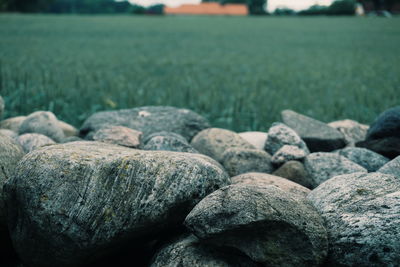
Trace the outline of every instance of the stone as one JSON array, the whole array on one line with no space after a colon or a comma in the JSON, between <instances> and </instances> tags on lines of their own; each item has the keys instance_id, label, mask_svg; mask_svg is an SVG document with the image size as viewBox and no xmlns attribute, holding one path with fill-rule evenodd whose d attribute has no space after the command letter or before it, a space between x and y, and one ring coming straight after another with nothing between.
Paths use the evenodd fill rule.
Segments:
<instances>
[{"instance_id":1,"label":"stone","mask_svg":"<svg viewBox=\"0 0 400 267\"><path fill-rule=\"evenodd\" d=\"M379 169L378 172L392 175L400 179L400 156L397 157L386 164Z\"/></svg>"},{"instance_id":2,"label":"stone","mask_svg":"<svg viewBox=\"0 0 400 267\"><path fill-rule=\"evenodd\" d=\"M273 155L280 149L285 145L295 146L302 150L307 154L309 154L309 151L305 143L295 131L282 123L274 123L268 132L268 138L265 144L265 150L272 155Z\"/></svg>"},{"instance_id":3,"label":"stone","mask_svg":"<svg viewBox=\"0 0 400 267\"><path fill-rule=\"evenodd\" d=\"M8 178L9 179L13 174L17 164L22 158L25 155L20 145L18 144L12 139L0 133L0 235L3 240L3 233L7 230L6 222L5 207L3 199L3 192L2 188Z\"/></svg>"},{"instance_id":4,"label":"stone","mask_svg":"<svg viewBox=\"0 0 400 267\"><path fill-rule=\"evenodd\" d=\"M289 161L285 163L282 166L272 173L273 175L285 178L291 181L301 185L307 188L312 188L312 184L311 179L308 174L304 167L303 163L302 163L298 161Z\"/></svg>"},{"instance_id":5,"label":"stone","mask_svg":"<svg viewBox=\"0 0 400 267\"><path fill-rule=\"evenodd\" d=\"M194 235L188 235L190 236L180 238L174 241L162 248L156 253L150 266L153 267L178 266L183 267L202 267L207 266L211 267L215 266L222 267L229 267L233 266L244 267L255 267L260 266L253 262L247 257L239 255L235 252L230 253L226 251L220 250L216 247L201 243Z\"/></svg>"},{"instance_id":6,"label":"stone","mask_svg":"<svg viewBox=\"0 0 400 267\"><path fill-rule=\"evenodd\" d=\"M204 130L200 132L192 139L191 144L195 149L201 153L206 155L222 163L223 159L223 155L226 150L230 148L255 149L255 147L241 137L236 133L232 131L224 129L218 128L210 128Z\"/></svg>"},{"instance_id":7,"label":"stone","mask_svg":"<svg viewBox=\"0 0 400 267\"><path fill-rule=\"evenodd\" d=\"M243 184L266 185L271 185L275 186L284 191L290 193L294 196L298 196L300 198L305 198L310 193L310 189L304 187L287 179L283 178L277 176L264 173L251 172L236 176L231 178L231 184Z\"/></svg>"},{"instance_id":8,"label":"stone","mask_svg":"<svg viewBox=\"0 0 400 267\"><path fill-rule=\"evenodd\" d=\"M343 134L347 146L355 146L355 143L365 140L369 126L364 124L359 123L353 120L348 119L336 121L327 124L329 126L336 129Z\"/></svg>"},{"instance_id":9,"label":"stone","mask_svg":"<svg viewBox=\"0 0 400 267\"><path fill-rule=\"evenodd\" d=\"M71 137L67 137L63 139L61 143L66 143L80 141L84 141L83 139L77 136L69 136Z\"/></svg>"},{"instance_id":10,"label":"stone","mask_svg":"<svg viewBox=\"0 0 400 267\"><path fill-rule=\"evenodd\" d=\"M18 136L19 135L15 132L11 130L7 129L0 129L0 134L6 135L7 136L13 139L17 138Z\"/></svg>"},{"instance_id":11,"label":"stone","mask_svg":"<svg viewBox=\"0 0 400 267\"><path fill-rule=\"evenodd\" d=\"M18 116L16 117L9 118L0 122L0 128L3 129L8 129L13 131L17 133L19 133L19 129L22 122L28 117L24 116Z\"/></svg>"},{"instance_id":12,"label":"stone","mask_svg":"<svg viewBox=\"0 0 400 267\"><path fill-rule=\"evenodd\" d=\"M366 169L343 156L334 153L318 152L317 153L313 153L307 156L304 161L304 165L306 170L309 175L311 184L311 188L315 188L320 184L333 177L338 175L347 174L358 172L362 172L366 173L368 171Z\"/></svg>"},{"instance_id":13,"label":"stone","mask_svg":"<svg viewBox=\"0 0 400 267\"><path fill-rule=\"evenodd\" d=\"M22 147L25 153L28 153L36 149L44 146L56 144L52 139L44 135L35 133L30 133L28 134L24 134L19 136L16 140Z\"/></svg>"},{"instance_id":14,"label":"stone","mask_svg":"<svg viewBox=\"0 0 400 267\"><path fill-rule=\"evenodd\" d=\"M132 148L138 148L141 146L142 132L137 131L126 127L120 126L110 126L99 129L93 136L93 140L106 143L124 146Z\"/></svg>"},{"instance_id":15,"label":"stone","mask_svg":"<svg viewBox=\"0 0 400 267\"><path fill-rule=\"evenodd\" d=\"M79 132L75 127L63 121L59 120L58 119L58 124L60 128L61 128L63 132L65 137L67 137L78 136Z\"/></svg>"},{"instance_id":16,"label":"stone","mask_svg":"<svg viewBox=\"0 0 400 267\"><path fill-rule=\"evenodd\" d=\"M400 259L400 180L391 175L384 174L378 173L356 173L337 176L325 182L311 192L308 198L325 219L329 238L329 249L327 266L398 266Z\"/></svg>"},{"instance_id":17,"label":"stone","mask_svg":"<svg viewBox=\"0 0 400 267\"><path fill-rule=\"evenodd\" d=\"M328 247L326 230L323 224L323 220L314 208L301 199L274 186L246 184L234 184L220 189L210 194L196 205L186 218L184 224L201 240L220 247L235 248L262 266L317 266L323 263L326 256Z\"/></svg>"},{"instance_id":18,"label":"stone","mask_svg":"<svg viewBox=\"0 0 400 267\"><path fill-rule=\"evenodd\" d=\"M400 138L398 137L388 137L386 138L376 139L372 140L368 140L356 143L356 146L366 148L382 155L390 159L393 159L400 155Z\"/></svg>"},{"instance_id":19,"label":"stone","mask_svg":"<svg viewBox=\"0 0 400 267\"><path fill-rule=\"evenodd\" d=\"M284 110L281 114L283 122L298 133L300 137L304 140L308 147L311 152L328 152L345 147L345 139L342 133L335 129L322 122L306 116L295 112L291 110Z\"/></svg>"},{"instance_id":20,"label":"stone","mask_svg":"<svg viewBox=\"0 0 400 267\"><path fill-rule=\"evenodd\" d=\"M163 131L178 133L184 137L189 141L199 132L202 130L210 127L208 122L205 118L190 110L166 106L148 106L146 107L142 107L130 109L97 112L91 116L85 121L80 130L80 135L88 139L90 139L96 131L105 126L124 126L142 132L145 139L150 134Z\"/></svg>"},{"instance_id":21,"label":"stone","mask_svg":"<svg viewBox=\"0 0 400 267\"><path fill-rule=\"evenodd\" d=\"M264 150L265 144L268 137L268 134L264 132L252 131L248 131L250 132L245 132L239 133L240 136L255 147L257 149Z\"/></svg>"},{"instance_id":22,"label":"stone","mask_svg":"<svg viewBox=\"0 0 400 267\"><path fill-rule=\"evenodd\" d=\"M284 145L273 155L272 159L272 163L279 166L289 161L295 160L300 161L304 159L307 155L306 151L296 146L290 145Z\"/></svg>"},{"instance_id":23,"label":"stone","mask_svg":"<svg viewBox=\"0 0 400 267\"><path fill-rule=\"evenodd\" d=\"M188 213L202 198L221 187L230 183L227 175L217 162L204 155L163 151L143 151L104 143L84 141L43 147L26 155L19 164L14 174L7 182L4 187L6 205L8 214L8 224L14 247L22 260L28 266L80 266L103 257L110 248L117 250L127 244L142 244L142 240L149 240L180 225Z\"/></svg>"},{"instance_id":24,"label":"stone","mask_svg":"<svg viewBox=\"0 0 400 267\"><path fill-rule=\"evenodd\" d=\"M4 100L3 99L1 95L0 96L0 118L2 118L4 112L5 106Z\"/></svg>"},{"instance_id":25,"label":"stone","mask_svg":"<svg viewBox=\"0 0 400 267\"><path fill-rule=\"evenodd\" d=\"M50 138L56 142L60 142L65 138L63 131L59 126L59 122L56 117L52 112L44 111L38 111L31 114L24 120L20 126L19 131L20 135L27 133L35 133L44 135Z\"/></svg>"},{"instance_id":26,"label":"stone","mask_svg":"<svg viewBox=\"0 0 400 267\"><path fill-rule=\"evenodd\" d=\"M393 137L400 138L400 106L396 106L385 111L379 115L371 125L368 131L366 140L373 140L380 139L388 137Z\"/></svg>"},{"instance_id":27,"label":"stone","mask_svg":"<svg viewBox=\"0 0 400 267\"><path fill-rule=\"evenodd\" d=\"M227 171L230 176L235 176L243 173L250 172L261 172L270 173L273 171L273 167L271 163L271 156L266 152L261 150L255 149L229 148L224 152L223 157L222 164Z\"/></svg>"},{"instance_id":28,"label":"stone","mask_svg":"<svg viewBox=\"0 0 400 267\"><path fill-rule=\"evenodd\" d=\"M370 150L363 148L353 147L349 147L337 151L338 154L345 157L363 167L369 172L374 172L376 171L384 165L389 162L389 159L381 155Z\"/></svg>"},{"instance_id":29,"label":"stone","mask_svg":"<svg viewBox=\"0 0 400 267\"><path fill-rule=\"evenodd\" d=\"M143 149L146 150L158 150L171 151L180 152L195 153L199 152L191 146L186 140L185 138L178 134L170 132L161 132L155 133L150 135Z\"/></svg>"}]
</instances>

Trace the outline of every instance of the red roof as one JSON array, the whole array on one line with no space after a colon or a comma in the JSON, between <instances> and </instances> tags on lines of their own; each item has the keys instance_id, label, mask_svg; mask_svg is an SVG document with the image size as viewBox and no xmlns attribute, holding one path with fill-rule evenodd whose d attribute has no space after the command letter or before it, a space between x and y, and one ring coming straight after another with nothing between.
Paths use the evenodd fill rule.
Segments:
<instances>
[{"instance_id":1,"label":"red roof","mask_svg":"<svg viewBox=\"0 0 400 267\"><path fill-rule=\"evenodd\" d=\"M165 7L164 12L165 14L182 15L234 15L238 16L239 15L243 16L248 15L248 7L244 4L228 4L222 5L218 3L212 2L207 3L193 4L185 4L175 8L169 7Z\"/></svg>"}]
</instances>

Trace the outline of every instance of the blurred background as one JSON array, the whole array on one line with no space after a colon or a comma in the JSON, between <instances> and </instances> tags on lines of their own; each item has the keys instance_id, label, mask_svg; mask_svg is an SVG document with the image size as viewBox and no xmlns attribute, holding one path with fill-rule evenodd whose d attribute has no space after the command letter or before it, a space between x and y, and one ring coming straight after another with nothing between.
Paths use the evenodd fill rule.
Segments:
<instances>
[{"instance_id":1,"label":"blurred background","mask_svg":"<svg viewBox=\"0 0 400 267\"><path fill-rule=\"evenodd\" d=\"M169 105L191 109L208 118L213 126L239 131L268 129L271 123L278 120L281 109L291 109L326 122L348 118L368 124L383 110L399 104L400 76L400 0L340 0L336 1L326 0L220 0L142 0L124 1L102 0L0 0L0 92L7 105L4 118L25 115L37 110L51 110L59 118L78 127L88 116L97 111L127 108L150 105Z\"/></svg>"}]
</instances>

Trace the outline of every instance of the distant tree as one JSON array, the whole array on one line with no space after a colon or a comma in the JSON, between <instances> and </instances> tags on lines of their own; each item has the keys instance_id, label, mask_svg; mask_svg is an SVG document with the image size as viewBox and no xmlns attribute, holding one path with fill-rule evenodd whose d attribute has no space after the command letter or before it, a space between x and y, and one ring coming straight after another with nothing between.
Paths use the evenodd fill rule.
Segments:
<instances>
[{"instance_id":1,"label":"distant tree","mask_svg":"<svg viewBox=\"0 0 400 267\"><path fill-rule=\"evenodd\" d=\"M356 2L353 0L339 0L335 1L329 6L327 14L330 15L354 15L355 13L355 6Z\"/></svg>"},{"instance_id":2,"label":"distant tree","mask_svg":"<svg viewBox=\"0 0 400 267\"><path fill-rule=\"evenodd\" d=\"M131 13L140 15L145 14L146 10L145 7L138 5L134 4L133 6L132 4Z\"/></svg>"},{"instance_id":3,"label":"distant tree","mask_svg":"<svg viewBox=\"0 0 400 267\"><path fill-rule=\"evenodd\" d=\"M146 14L155 15L160 15L164 14L164 5L162 4L156 4L151 6L146 9Z\"/></svg>"},{"instance_id":4,"label":"distant tree","mask_svg":"<svg viewBox=\"0 0 400 267\"><path fill-rule=\"evenodd\" d=\"M293 10L285 7L281 8L274 9L276 10L273 13L274 15L281 16L295 15L297 13Z\"/></svg>"},{"instance_id":5,"label":"distant tree","mask_svg":"<svg viewBox=\"0 0 400 267\"><path fill-rule=\"evenodd\" d=\"M314 5L309 8L305 10L299 11L298 14L301 15L320 15L326 15L328 11L328 7L319 5Z\"/></svg>"}]
</instances>

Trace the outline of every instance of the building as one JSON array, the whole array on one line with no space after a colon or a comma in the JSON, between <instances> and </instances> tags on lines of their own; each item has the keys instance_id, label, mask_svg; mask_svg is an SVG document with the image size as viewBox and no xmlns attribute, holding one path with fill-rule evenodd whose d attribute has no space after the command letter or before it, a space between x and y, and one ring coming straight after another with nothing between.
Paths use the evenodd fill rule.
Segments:
<instances>
[{"instance_id":1,"label":"building","mask_svg":"<svg viewBox=\"0 0 400 267\"><path fill-rule=\"evenodd\" d=\"M249 14L247 5L243 4L226 4L222 5L218 3L214 2L206 2L208 3L192 4L185 4L175 8L171 7L164 7L164 14L169 15L220 15L241 16L245 16Z\"/></svg>"}]
</instances>

